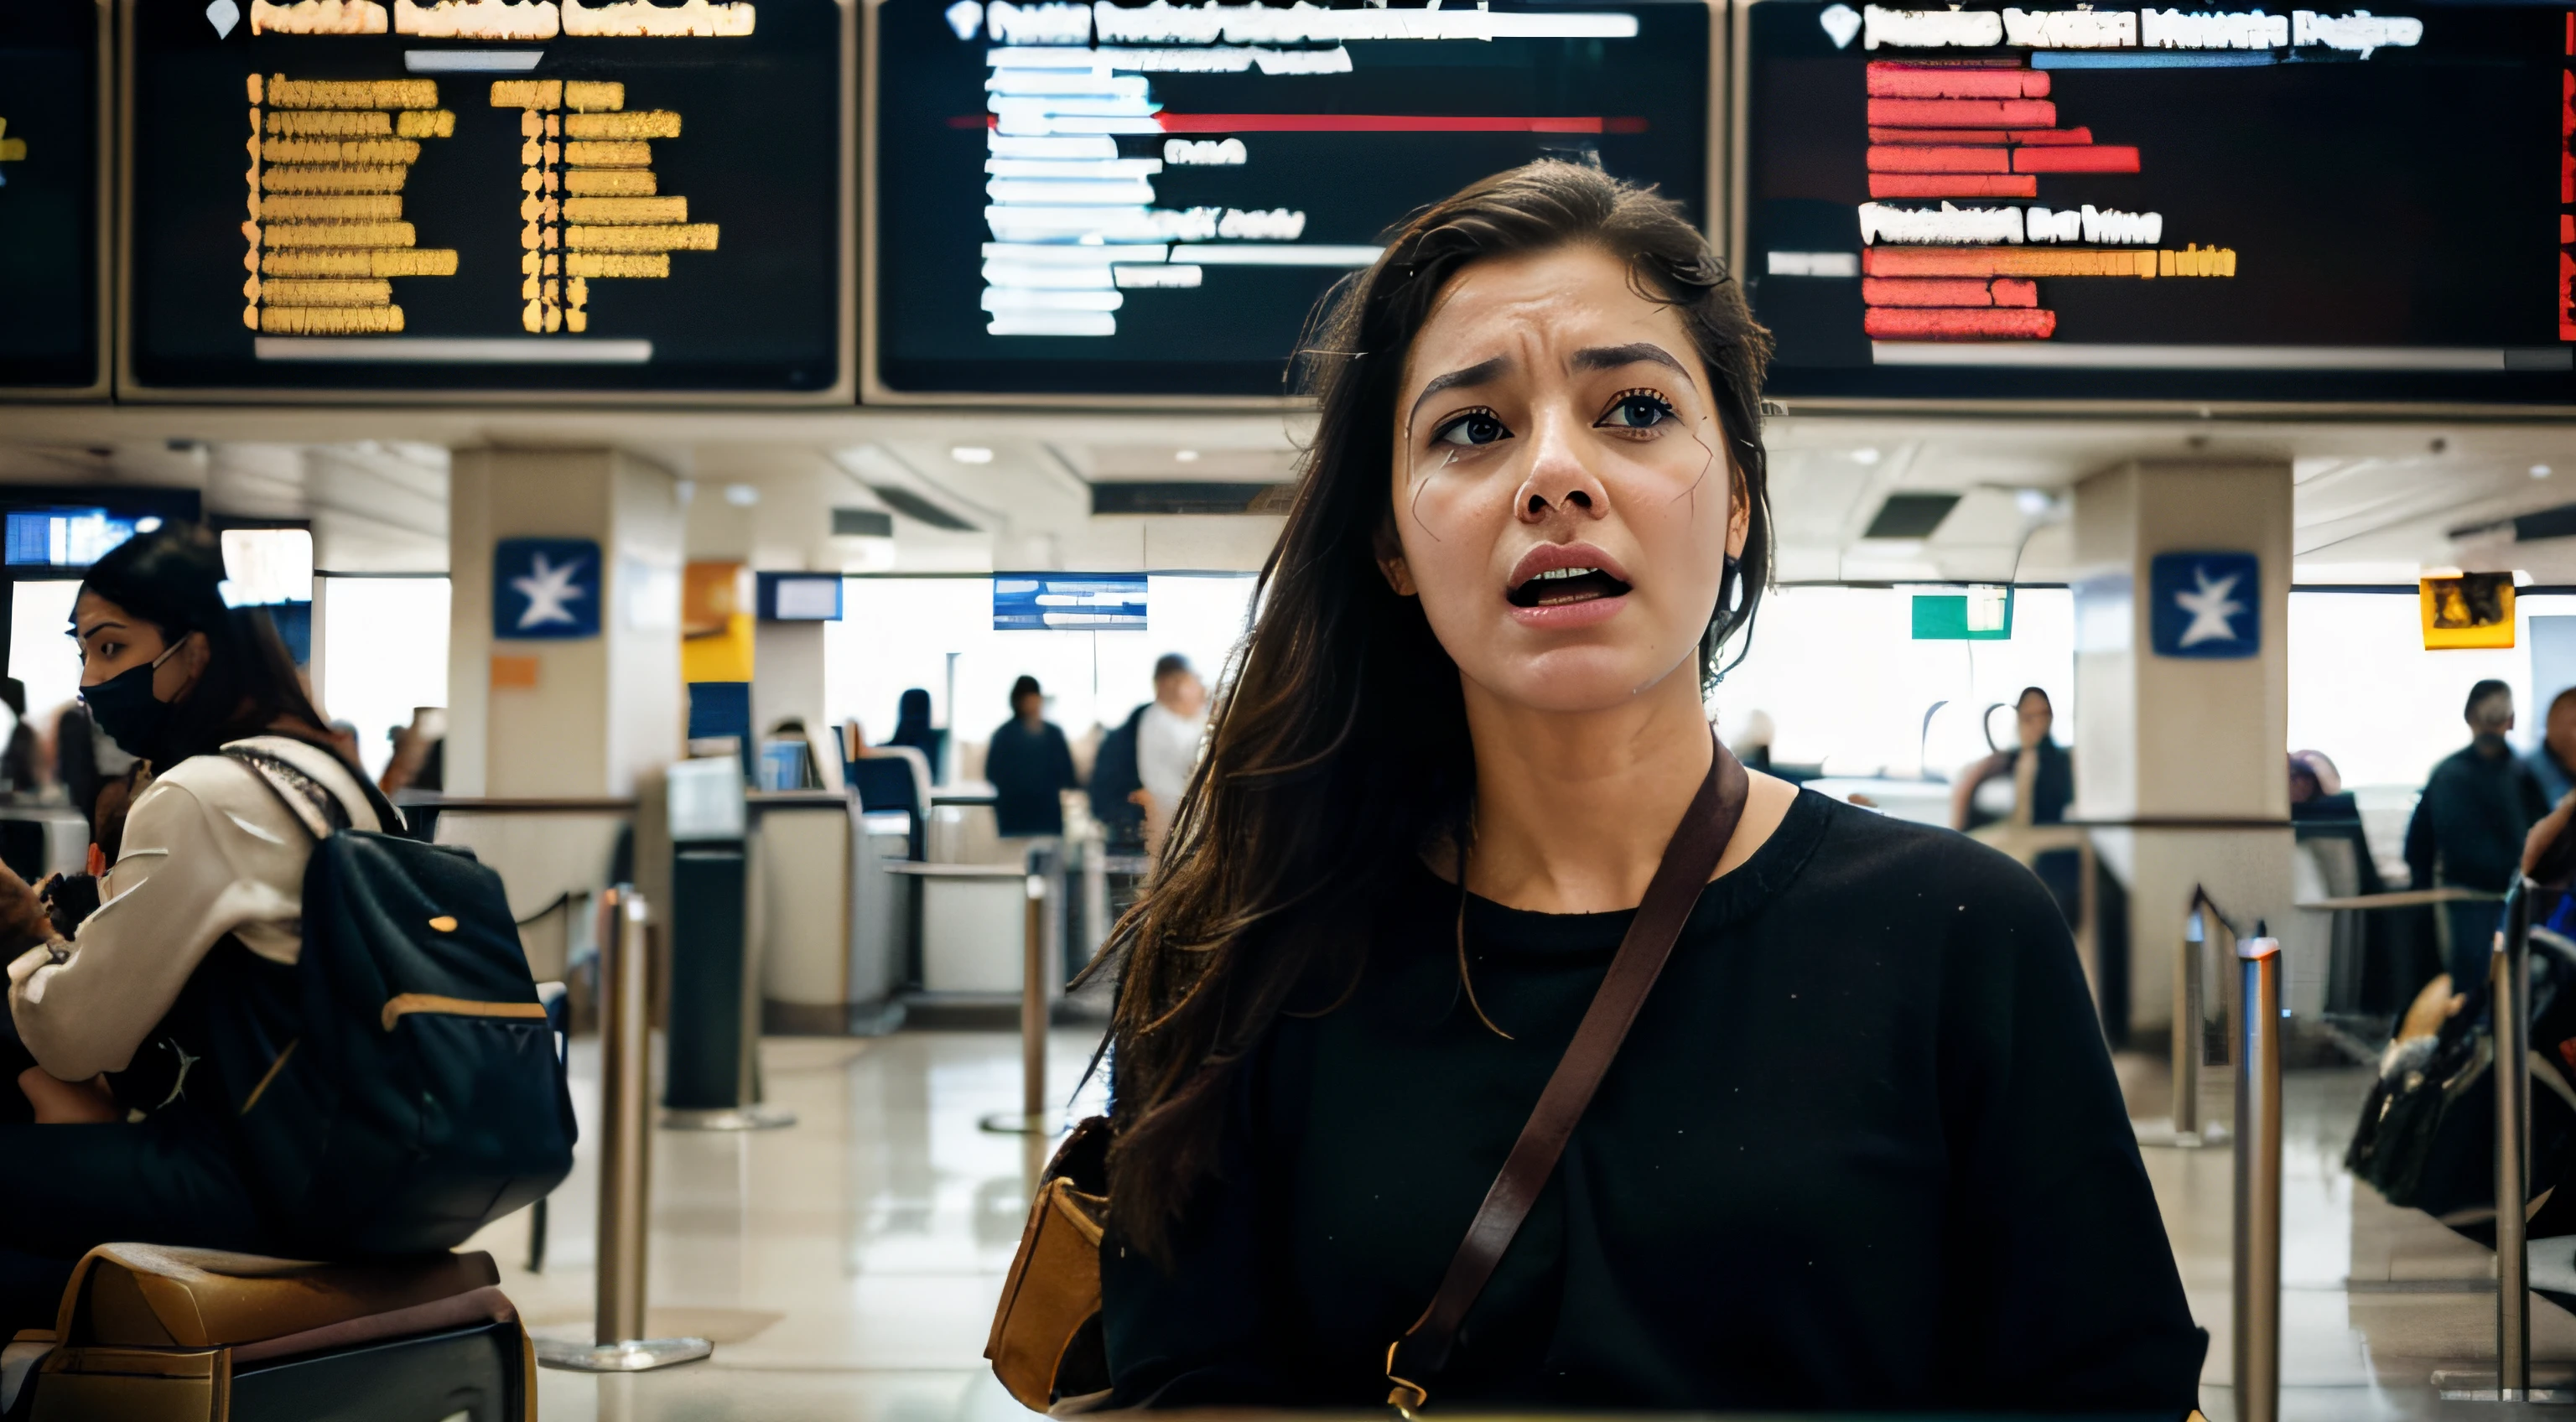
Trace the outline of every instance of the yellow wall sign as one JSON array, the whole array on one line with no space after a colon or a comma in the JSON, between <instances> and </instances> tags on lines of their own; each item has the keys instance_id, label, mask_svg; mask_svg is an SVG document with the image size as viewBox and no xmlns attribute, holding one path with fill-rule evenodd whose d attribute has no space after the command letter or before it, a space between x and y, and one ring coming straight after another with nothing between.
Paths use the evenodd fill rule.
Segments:
<instances>
[{"instance_id":1,"label":"yellow wall sign","mask_svg":"<svg viewBox=\"0 0 2576 1422\"><path fill-rule=\"evenodd\" d=\"M2515 645L2514 582L2512 573L2472 573L2419 579L2419 603L2425 649L2509 649Z\"/></svg>"}]
</instances>

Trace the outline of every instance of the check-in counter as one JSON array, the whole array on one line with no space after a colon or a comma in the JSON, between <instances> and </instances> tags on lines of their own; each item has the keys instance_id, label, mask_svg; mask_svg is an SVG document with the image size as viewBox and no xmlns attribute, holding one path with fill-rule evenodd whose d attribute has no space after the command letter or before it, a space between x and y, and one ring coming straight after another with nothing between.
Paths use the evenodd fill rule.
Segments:
<instances>
[{"instance_id":1,"label":"check-in counter","mask_svg":"<svg viewBox=\"0 0 2576 1422\"><path fill-rule=\"evenodd\" d=\"M892 1001L902 970L909 906L905 885L884 873L885 860L903 858L909 834L872 826L853 795L831 791L781 791L751 793L749 797L764 1031L816 1035L875 1035L900 1025L903 1010Z\"/></svg>"}]
</instances>

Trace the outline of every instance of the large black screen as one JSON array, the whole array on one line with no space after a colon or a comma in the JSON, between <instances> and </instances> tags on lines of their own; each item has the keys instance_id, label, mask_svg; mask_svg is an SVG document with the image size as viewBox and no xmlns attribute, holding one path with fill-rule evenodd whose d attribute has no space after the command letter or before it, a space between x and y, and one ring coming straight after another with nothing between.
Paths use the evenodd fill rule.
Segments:
<instances>
[{"instance_id":1,"label":"large black screen","mask_svg":"<svg viewBox=\"0 0 2576 1422\"><path fill-rule=\"evenodd\" d=\"M0 273L0 388L73 391L102 387L100 237L98 214L100 119L99 107L101 7L93 0L10 0L0 6Z\"/></svg>"},{"instance_id":2,"label":"large black screen","mask_svg":"<svg viewBox=\"0 0 2576 1422\"><path fill-rule=\"evenodd\" d=\"M2570 18L2563 8L2429 4L2324 10L1894 10L1809 0L1764 0L1749 10L1746 277L1758 312L1779 339L1772 388L1781 396L2299 402L2566 402L2576 397L2567 283L2576 270L2576 161L2567 157Z\"/></svg>"},{"instance_id":3,"label":"large black screen","mask_svg":"<svg viewBox=\"0 0 2576 1422\"><path fill-rule=\"evenodd\" d=\"M881 392L1275 397L1304 323L1320 295L1373 257L1386 228L1473 180L1545 155L1566 156L1660 188L1706 222L1710 19L1700 0L1497 0L1484 6L1081 5L888 0L878 12L874 350Z\"/></svg>"},{"instance_id":4,"label":"large black screen","mask_svg":"<svg viewBox=\"0 0 2576 1422\"><path fill-rule=\"evenodd\" d=\"M129 374L138 387L164 391L493 393L651 392L820 397L849 386L841 363L844 299L844 8L830 0L220 0L135 0L131 39Z\"/></svg>"}]
</instances>

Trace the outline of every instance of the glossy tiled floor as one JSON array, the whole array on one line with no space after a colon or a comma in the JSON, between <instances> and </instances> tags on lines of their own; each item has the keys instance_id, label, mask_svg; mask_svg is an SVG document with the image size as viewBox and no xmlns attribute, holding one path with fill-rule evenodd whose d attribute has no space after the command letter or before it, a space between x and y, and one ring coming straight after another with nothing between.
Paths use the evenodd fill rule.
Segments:
<instances>
[{"instance_id":1,"label":"glossy tiled floor","mask_svg":"<svg viewBox=\"0 0 2576 1422\"><path fill-rule=\"evenodd\" d=\"M607 1381L548 1370L539 1379L544 1422L723 1422L1004 1422L1024 1415L990 1379L980 1357L994 1297L1018 1234L1034 1155L1020 1140L979 1131L978 1117L1017 1107L1017 1040L1001 1034L914 1032L868 1042L773 1038L764 1049L769 1101L798 1114L795 1128L746 1134L661 1132L656 1139L651 1273L656 1331L692 1331L718 1340L712 1362ZM2428 1382L2435 1367L2474 1367L2493 1358L2493 1257L2413 1212L2393 1209L2344 1174L2339 1160L2369 1081L2366 1071L2293 1072L2285 1087L2283 1421L2576 1416L2576 1409L2442 1403ZM2197 1316L2213 1333L2203 1403L2214 1422L2235 1418L2230 1359L2231 1153L2221 1149L2149 1149L2147 1159ZM590 1316L594 1181L586 1141L581 1167L556 1197L547 1271L527 1273L525 1217L502 1221L477 1242L503 1260L507 1287L537 1331L584 1335ZM2576 1318L2535 1302L2534 1358L2576 1365ZM2141 1114L2164 1111L2164 1082L2152 1062L2123 1059L2123 1077ZM1079 1077L1091 1039L1068 1032L1053 1044L1054 1085L1061 1094ZM588 1128L596 1100L595 1051L576 1050L576 1093Z\"/></svg>"}]
</instances>

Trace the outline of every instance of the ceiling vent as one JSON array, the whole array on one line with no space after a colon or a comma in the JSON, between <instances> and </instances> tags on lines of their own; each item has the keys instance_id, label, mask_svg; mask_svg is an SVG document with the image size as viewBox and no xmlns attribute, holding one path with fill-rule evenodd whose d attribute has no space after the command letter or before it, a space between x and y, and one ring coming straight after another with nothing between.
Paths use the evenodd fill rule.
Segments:
<instances>
[{"instance_id":1,"label":"ceiling vent","mask_svg":"<svg viewBox=\"0 0 2576 1422\"><path fill-rule=\"evenodd\" d=\"M1207 481L1116 481L1091 485L1093 515L1210 515L1285 514L1295 486L1284 484Z\"/></svg>"},{"instance_id":2,"label":"ceiling vent","mask_svg":"<svg viewBox=\"0 0 2576 1422\"><path fill-rule=\"evenodd\" d=\"M1929 537L1941 524L1961 499L1954 493L1899 493L1888 496L1862 536L1871 540L1919 539Z\"/></svg>"},{"instance_id":3,"label":"ceiling vent","mask_svg":"<svg viewBox=\"0 0 2576 1422\"><path fill-rule=\"evenodd\" d=\"M892 514L879 510L849 507L834 507L831 511L832 535L836 537L863 537L888 538L893 536Z\"/></svg>"},{"instance_id":4,"label":"ceiling vent","mask_svg":"<svg viewBox=\"0 0 2576 1422\"><path fill-rule=\"evenodd\" d=\"M887 484L870 484L871 490L896 513L938 529L956 532L975 532L976 527L941 506L902 486Z\"/></svg>"}]
</instances>

